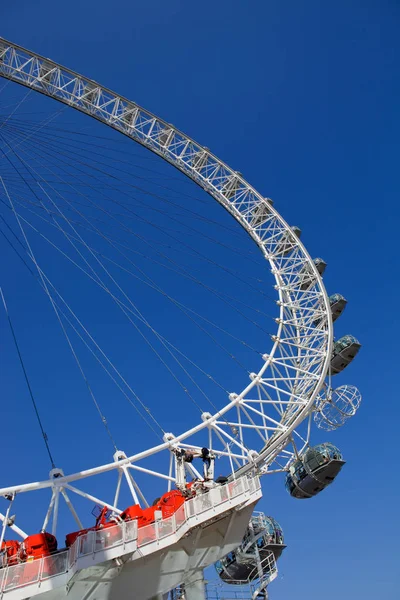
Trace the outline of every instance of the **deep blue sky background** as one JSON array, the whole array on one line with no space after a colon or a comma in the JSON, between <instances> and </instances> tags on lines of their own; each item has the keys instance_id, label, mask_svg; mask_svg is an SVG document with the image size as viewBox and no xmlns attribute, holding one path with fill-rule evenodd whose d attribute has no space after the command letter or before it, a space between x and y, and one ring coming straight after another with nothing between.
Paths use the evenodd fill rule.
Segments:
<instances>
[{"instance_id":1,"label":"deep blue sky background","mask_svg":"<svg viewBox=\"0 0 400 600\"><path fill-rule=\"evenodd\" d=\"M397 470L399 406L396 379L398 367L398 299L399 179L400 5L395 1L281 2L277 1L249 2L228 1L192 3L177 1L117 2L21 2L0 6L1 35L83 73L134 100L179 127L237 169L258 189L274 199L285 219L302 227L304 241L311 254L324 257L329 265L325 280L329 292L341 291L350 303L338 325L338 334L353 333L363 342L362 352L340 381L357 385L363 391L364 401L357 417L342 430L328 437L342 449L348 462L336 484L317 499L302 503L288 498L279 479L265 482L265 494L259 508L275 516L284 528L288 547L280 563L280 578L271 588L271 597L277 600L294 597L302 599L398 598L399 483ZM16 410L5 426L12 428L18 448L5 447L2 460L9 452L14 464L23 458L36 467L35 476L46 477L47 465L39 468L43 455L24 445L18 426L17 402L25 389L18 383L18 394L7 391L3 410ZM20 479L14 468L4 467L8 477L4 484ZM80 444L70 432L65 437L64 446ZM87 461L70 468L88 467Z\"/></svg>"}]
</instances>

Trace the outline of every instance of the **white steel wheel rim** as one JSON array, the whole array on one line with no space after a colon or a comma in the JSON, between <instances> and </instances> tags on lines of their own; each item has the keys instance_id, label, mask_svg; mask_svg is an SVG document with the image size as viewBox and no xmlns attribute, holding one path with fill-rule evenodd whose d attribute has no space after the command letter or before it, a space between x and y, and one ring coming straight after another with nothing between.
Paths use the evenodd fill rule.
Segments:
<instances>
[{"instance_id":1,"label":"white steel wheel rim","mask_svg":"<svg viewBox=\"0 0 400 600\"><path fill-rule=\"evenodd\" d=\"M267 438L260 450L243 451L241 473L261 467L267 472L268 466L289 442L293 432L308 415L323 384L329 367L333 337L333 328L329 300L321 278L307 251L280 215L239 173L235 172L211 153L171 125L130 101L78 74L36 54L0 38L0 76L22 85L70 106L94 118L139 143L173 165L196 183L221 204L240 224L256 243L269 263L275 280L279 307L278 328L270 354L264 356L264 363L257 373L252 374L250 383L238 394L231 394L227 405L194 427L166 442L122 460L57 479L58 485L71 482L137 462L151 455L178 445L205 428L218 433L220 439L228 444L232 436L226 418L232 409L244 414L255 424L249 428L262 431ZM54 478L38 483L26 484L0 489L0 494L22 492L54 485ZM273 419L264 412L264 404L273 405L281 419ZM305 271L312 280L312 285L307 290L300 290ZM261 222L257 222L255 212L261 208L265 216ZM290 244L291 251L285 256L282 251L282 243ZM240 422L241 436L245 433L244 423Z\"/></svg>"}]
</instances>

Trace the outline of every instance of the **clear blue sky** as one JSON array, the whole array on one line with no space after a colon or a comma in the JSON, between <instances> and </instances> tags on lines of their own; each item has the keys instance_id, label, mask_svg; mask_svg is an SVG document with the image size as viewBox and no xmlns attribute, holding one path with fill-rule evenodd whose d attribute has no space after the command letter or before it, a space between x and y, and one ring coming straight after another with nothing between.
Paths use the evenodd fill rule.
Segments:
<instances>
[{"instance_id":1,"label":"clear blue sky","mask_svg":"<svg viewBox=\"0 0 400 600\"><path fill-rule=\"evenodd\" d=\"M395 380L398 367L398 295L400 290L398 261L399 197L400 4L395 0L321 2L231 1L191 3L178 0L110 3L98 0L60 2L22 0L0 6L1 35L82 73L132 99L172 123L217 154L267 196L272 197L285 219L302 227L304 242L312 255L321 256L329 263L325 279L328 292L342 292L350 303L337 325L337 334L353 333L364 343L358 359L336 382L357 384L364 396L360 412L343 430L324 436L316 432L316 441L326 438L340 446L348 462L336 483L321 496L306 503L288 498L279 477L264 482L265 495L259 507L277 518L284 530L288 547L280 562L280 578L270 587L273 600L292 598L315 600L398 598L399 485L397 470L399 404ZM55 442L62 468L69 471L109 460L111 452L98 423L86 449L86 418L92 410L87 400L74 405L75 384L63 381L63 343L45 324L39 299L24 293L13 268L2 267L2 276L26 354L31 357L44 338L60 358L44 368L39 352L30 364L34 388L47 415L46 429ZM2 415L7 414L1 484L46 477L47 467L40 440L30 438L32 414L3 314ZM132 417L113 420L127 451L133 450L141 434L132 412ZM185 427L185 413L174 413L169 426L178 429ZM168 421L170 403L159 407L160 417ZM61 403L57 379L67 386ZM156 377L159 394L164 389ZM253 334L254 345L262 337Z\"/></svg>"}]
</instances>

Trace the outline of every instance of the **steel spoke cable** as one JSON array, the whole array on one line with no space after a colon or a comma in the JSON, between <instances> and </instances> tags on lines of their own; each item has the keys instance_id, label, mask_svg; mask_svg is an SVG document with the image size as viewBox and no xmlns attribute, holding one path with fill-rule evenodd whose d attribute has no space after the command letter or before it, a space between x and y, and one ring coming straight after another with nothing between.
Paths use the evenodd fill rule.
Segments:
<instances>
[{"instance_id":1,"label":"steel spoke cable","mask_svg":"<svg viewBox=\"0 0 400 600\"><path fill-rule=\"evenodd\" d=\"M39 235L48 242L75 266L104 290L107 292L120 307L131 323L134 324L127 312L129 312L148 327L151 327L125 304L121 300L115 296L100 282L87 272L53 242L45 236L23 217L20 218ZM210 375L195 363L168 340L159 334L160 339L161 339L195 367L207 377L216 385L226 393L230 392ZM211 405L215 406L210 400ZM201 410L197 404L195 405Z\"/></svg>"},{"instance_id":2,"label":"steel spoke cable","mask_svg":"<svg viewBox=\"0 0 400 600\"><path fill-rule=\"evenodd\" d=\"M159 208L157 209L146 204L146 210L154 210L157 212L161 212L170 219L185 227L196 234L201 236L210 241L235 253L257 265L259 263L246 254L238 250L238 249L220 241L193 227L184 222L180 221L176 216L172 215L170 211L169 212L163 211ZM219 225L219 223L213 220L211 220L185 207L180 206L175 203L174 206L187 212L192 213L191 216L204 221ZM60 152L58 148L53 148L57 150L57 160L60 154L66 156L70 159L72 158L76 161L76 152L71 156L67 153ZM79 164L83 164L89 168L95 168L87 162L77 161ZM127 182L117 177L115 178L124 185L132 185ZM166 202L171 202L169 199L156 195L157 198L161 198ZM54 159L54 154L46 153L43 149L42 152ZM259 284L264 282L258 278L254 278ZM110 177L109 172L100 171ZM141 188L138 189L144 193L149 193ZM72 165L66 161L61 161L70 166ZM250 255L256 253L248 251ZM36 154L38 154L38 149L36 146ZM107 163L98 163L104 165ZM142 204L143 204L143 201L138 201ZM50 162L54 165L54 161ZM40 146L44 145L39 143ZM178 216L184 216L183 214Z\"/></svg>"},{"instance_id":3,"label":"steel spoke cable","mask_svg":"<svg viewBox=\"0 0 400 600\"><path fill-rule=\"evenodd\" d=\"M191 316L187 314L187 310L197 317L202 319L256 353L260 356L263 354L243 340L231 334L208 319L204 317L189 307L185 305L165 292L156 282L121 251L117 248L116 248L128 262L134 266L142 275L148 279L147 281L140 277L135 273L93 248L91 250L129 274L144 284L155 290L165 297L181 310L192 322L212 339L215 344L228 354L230 358L234 360L248 373L249 373L248 369L228 350L221 344ZM110 242L111 246L115 248L115 244L108 238L104 234L97 232L102 237ZM82 243L76 237L75 241ZM211 378L209 374L206 375Z\"/></svg>"},{"instance_id":4,"label":"steel spoke cable","mask_svg":"<svg viewBox=\"0 0 400 600\"><path fill-rule=\"evenodd\" d=\"M230 392L222 386L213 378L194 363L187 357L180 352L176 347L172 346L172 347L192 364L197 368L205 375L208 377L219 387L227 394ZM210 403L214 410L218 412L219 410L215 404L207 395L206 398ZM232 429L229 423L225 417L221 416L222 419L229 428ZM200 411L203 412L199 404L193 399L193 402ZM248 450L250 449L243 442L245 448ZM239 436L236 432L235 437ZM83 268L79 267L81 270ZM167 342L169 340L164 340Z\"/></svg>"},{"instance_id":5,"label":"steel spoke cable","mask_svg":"<svg viewBox=\"0 0 400 600\"><path fill-rule=\"evenodd\" d=\"M186 178L182 178L170 176L166 175L164 172L146 168L141 165L132 164L131 162L119 159L118 162L124 163L130 166L135 166L143 170L159 175L164 178L168 178L174 180L190 185L194 183ZM179 195L183 195L191 199L208 205L208 202L195 196L191 194L183 193L180 189L179 191L173 190L175 193L179 193ZM213 223L228 230L232 233L239 236L240 232L227 225L217 222ZM67 133L73 133L81 136L83 135L91 139L94 137L91 135L82 133L82 131L77 132L73 131L67 130ZM152 156L143 156L133 153L134 156L140 156L143 158L151 158L152 160L159 161L158 157ZM95 145L91 143L86 143L86 144L100 148L104 150L104 144L100 145ZM91 151L90 155L91 154L96 154L104 157L104 154ZM125 151L120 150L120 152L126 155ZM249 251L251 254L255 254L256 252ZM50 128L46 128L46 133L48 129L52 130ZM109 138L103 138L109 141ZM111 159L107 156L108 161ZM70 141L70 138L65 138ZM44 135L43 131L41 135ZM51 134L49 137L51 138ZM114 151L114 149L110 149Z\"/></svg>"},{"instance_id":6,"label":"steel spoke cable","mask_svg":"<svg viewBox=\"0 0 400 600\"><path fill-rule=\"evenodd\" d=\"M54 470L55 464L49 443L48 437L44 429L37 404L35 399L33 393L23 359L12 322L5 299L2 288L0 288L0 293L2 301L13 339L17 352L19 360L24 376L36 417L46 449L48 455L50 460L51 466Z\"/></svg>"},{"instance_id":7,"label":"steel spoke cable","mask_svg":"<svg viewBox=\"0 0 400 600\"><path fill-rule=\"evenodd\" d=\"M128 313L129 312L152 331L160 340L164 346L167 344L212 381L225 392L229 392L211 376L204 371L168 340L154 330L148 322L138 314L134 312L108 289L100 279L96 279L75 262L64 252L40 232L34 228L36 232L60 252L77 267L105 291L106 291L121 309L131 323L135 327L145 340L162 363L167 369L173 377L180 385L184 391L201 412L203 412L201 408L196 401L192 398L191 394L162 358L131 318ZM192 379L183 366L182 368L191 380ZM28 225L32 226L29 222L23 219ZM197 387L197 382L193 382ZM67 238L70 234L66 234Z\"/></svg>"},{"instance_id":8,"label":"steel spoke cable","mask_svg":"<svg viewBox=\"0 0 400 600\"><path fill-rule=\"evenodd\" d=\"M87 159L91 159L92 155L100 156L107 159L107 163L96 161L99 164L105 164L109 165L109 161L117 162L121 164L125 164L142 170L147 171L164 179L172 179L189 185L192 183L185 178L182 178L169 176L165 173L154 169L150 169L141 165L124 160L120 158L117 159L103 153L91 150L89 156L84 155ZM70 147L76 150L76 148L85 151L80 144L66 143L65 139L72 143L73 139L52 135L47 132L41 132L42 143L48 141L47 145L50 147L54 147L53 140L64 140L64 147ZM157 186L189 198L205 204L207 203L206 201L181 191L176 190L156 183ZM14 127L8 126L8 131L20 133L26 131L30 131L30 128L25 129L20 127ZM134 177L148 181L148 179L141 177L130 171L126 171L112 167L124 173ZM104 150L104 145L95 146ZM153 184L153 177L151 181Z\"/></svg>"},{"instance_id":9,"label":"steel spoke cable","mask_svg":"<svg viewBox=\"0 0 400 600\"><path fill-rule=\"evenodd\" d=\"M238 236L240 236L240 232L238 232L234 229L217 221L210 219L188 208L175 203L174 206L188 213L192 217L199 219L202 221L213 224L228 230ZM147 178L141 177L133 173L120 170L115 167L112 167L131 176L137 178L142 179L164 189L171 191L180 196L185 196L192 200L197 200L208 206L208 203L184 192L158 184L154 184L154 181ZM73 157L76 158L76 152L59 152L59 147L48 143L39 142L39 145L50 148L57 151L57 154L60 154L69 158ZM103 163L105 162L95 161L91 156L85 156L86 160L91 160L96 163L109 166L109 162ZM173 203L172 201L166 197L162 196L157 197L165 202ZM89 163L81 163L92 169L96 168ZM130 185L130 183L118 178L124 185ZM147 195L148 192L142 188L136 188ZM100 169L100 173L109 175L109 173ZM250 254L257 254L253 251L249 251ZM133 165L139 168L144 168L137 165ZM160 172L160 177L165 175ZM54 157L54 153L49 155ZM90 154L99 154L93 152ZM189 181L185 182L190 183Z\"/></svg>"},{"instance_id":10,"label":"steel spoke cable","mask_svg":"<svg viewBox=\"0 0 400 600\"><path fill-rule=\"evenodd\" d=\"M245 346L259 355L264 354L252 346L245 341L239 338L196 311L167 294L167 293L159 287L159 291L175 304L190 312L195 316L203 320L212 326L241 344ZM143 283L155 289L156 284L153 280L153 285L147 282L128 269L124 268L121 264L106 256L92 247L92 251L96 252L104 258L117 266L136 278ZM105 235L102 231L100 234L92 229L90 230L81 223L76 221L75 224L86 229L99 235L110 242L115 248L115 245L120 245L130 251L137 252L128 247L121 244ZM145 277L150 279L148 275L143 271L123 253L121 254L138 270L140 270ZM50 224L55 227L54 223L52 223L44 217L27 208L27 210L39 218L43 219L46 223ZM170 268L158 261L155 261L142 253L137 253L140 255L166 268ZM256 309L244 304L249 308L263 314L270 317L258 309ZM236 359L226 348L225 350L232 358ZM71 237L77 242L79 242L78 238ZM273 335L269 332L266 332L270 335ZM206 333L210 336L209 332Z\"/></svg>"},{"instance_id":11,"label":"steel spoke cable","mask_svg":"<svg viewBox=\"0 0 400 600\"><path fill-rule=\"evenodd\" d=\"M162 257L176 266L178 268L173 268L150 257L119 242L114 242L130 251L137 254L156 264L161 265L162 267L172 271L196 283L214 295L240 315L249 322L253 324L257 329L263 331L268 335L272 335L270 331L265 330L260 324L249 318L246 314L241 311L229 301L237 302L245 307L265 316L275 321L275 317L253 307L230 295L215 289L209 286L189 273L178 263L166 255L150 245L155 252ZM131 234L135 235L149 246L149 241L128 229ZM35 212L34 215L39 216Z\"/></svg>"},{"instance_id":12,"label":"steel spoke cable","mask_svg":"<svg viewBox=\"0 0 400 600\"><path fill-rule=\"evenodd\" d=\"M79 237L82 242L89 251L117 288L123 295L149 329L155 335L186 375L209 402L209 398L205 392L193 378L168 346L173 346L168 340L168 345L164 342L164 337L159 334L150 324L143 314L133 302L129 296L118 283L107 268L103 264L101 260L93 253L88 245L76 230L69 222L67 218L43 188L39 185L50 201L59 212L62 217L72 229ZM162 358L158 352L157 355L162 362L168 369L175 379L186 393L194 404L199 408L200 412L204 412L186 387ZM79 254L81 254L74 243L67 237ZM85 261L94 274L99 277L88 263ZM113 297L107 286L103 288ZM147 343L149 343L147 337L142 334ZM154 348L151 343L150 346L154 352ZM142 333L139 329L135 323L135 327ZM186 355L185 359L190 360Z\"/></svg>"},{"instance_id":13,"label":"steel spoke cable","mask_svg":"<svg viewBox=\"0 0 400 600\"><path fill-rule=\"evenodd\" d=\"M257 328L261 327L242 313L241 313L244 318L245 318L254 324ZM91 199L86 196L85 197L92 203L90 204L95 204ZM154 228L154 226L162 231L161 228L159 228L152 223L150 221L150 223ZM76 190L77 194L83 195L82 193ZM113 215L110 213L108 213L108 216L111 216L113 219ZM60 193L55 190L55 188L51 188L58 193ZM142 241L145 241L143 237L142 236ZM266 315L272 318L271 315ZM255 287L256 291L260 291L261 290L257 290ZM265 333L269 334L269 331ZM137 215L135 214L135 216L139 216ZM168 256L168 260L170 260L169 258ZM266 297L266 294L262 294L265 295ZM119 222L118 219L117 222ZM100 209L103 210L105 209ZM144 220L146 219L141 219Z\"/></svg>"},{"instance_id":14,"label":"steel spoke cable","mask_svg":"<svg viewBox=\"0 0 400 600\"><path fill-rule=\"evenodd\" d=\"M129 300L130 300L128 296L127 298ZM75 232L77 233L76 230ZM67 221L68 223L68 220ZM132 303L132 302L131 301L131 303Z\"/></svg>"},{"instance_id":15,"label":"steel spoke cable","mask_svg":"<svg viewBox=\"0 0 400 600\"><path fill-rule=\"evenodd\" d=\"M266 294L261 290L253 286L249 283L244 281L240 274L234 271L229 270L215 261L208 258L203 255L196 250L192 247L186 244L186 247L193 251L188 254L195 255L200 255L202 259L212 263L212 264L220 269L224 270L228 272L237 279L241 280L241 282L248 286L252 287L257 292L270 299L271 297ZM133 214L136 219L140 219L141 221L146 223L152 227L157 229L165 235L167 235L174 240L181 244L184 244L180 239L173 236L167 233L165 226L161 228L156 225L155 224L134 212L125 205L122 204L123 208L124 208ZM259 278L251 277L253 279L258 283L263 283ZM110 200L110 197L100 192L106 199ZM78 193L88 198L88 197L77 190L74 190ZM66 182L65 182L67 186L72 184ZM111 199L112 202L116 202L115 199ZM167 214L163 211L160 211L164 214ZM67 172L70 177L71 173ZM89 201L94 204L92 200ZM117 203L120 205L122 203Z\"/></svg>"},{"instance_id":16,"label":"steel spoke cable","mask_svg":"<svg viewBox=\"0 0 400 600\"><path fill-rule=\"evenodd\" d=\"M107 433L116 451L117 449L114 439L111 433L106 419L101 410L88 380L77 355L66 330L53 299L49 291L33 252L26 235L24 229L13 204L13 202L5 186L4 182L0 176L1 183L5 190L7 196L20 229L31 258L35 265L43 284L44 289L49 299L65 337L87 387L90 395L104 426Z\"/></svg>"},{"instance_id":17,"label":"steel spoke cable","mask_svg":"<svg viewBox=\"0 0 400 600\"><path fill-rule=\"evenodd\" d=\"M38 134L41 129L46 127L47 124L52 121L65 111L66 107L62 107L56 112L52 114L45 120L38 124L39 125L26 135L13 146L12 147L13 149L17 147L30 139L35 134L37 141Z\"/></svg>"},{"instance_id":18,"label":"steel spoke cable","mask_svg":"<svg viewBox=\"0 0 400 600\"><path fill-rule=\"evenodd\" d=\"M240 254L240 256L245 258L254 262L254 260L241 253L235 248L230 247L223 243L218 241L211 237L191 227L185 223L183 223L172 216L167 212L160 209L157 209L153 207L146 206L147 209L154 210L159 213L162 214L171 220L171 219L177 222L181 225L202 236L217 244L227 248L232 252L232 251ZM237 278L235 279L241 278L241 274L234 272L229 271L224 267L223 267L214 261L211 261L213 264L219 268L223 268L229 272ZM203 260L211 260L209 259L200 253L190 246L186 244L186 247L193 251L198 255L202 256ZM143 222L143 220L150 224L154 227L154 224L142 218L136 213L132 213L136 219L140 217ZM264 282L258 278L260 277L250 277L258 283L262 283ZM257 288L253 288L263 295L268 297L267 295ZM165 225L161 231L166 235L166 231ZM118 203L127 210L129 208L125 205ZM172 238L177 241L182 244L182 241L176 238ZM110 198L103 194L101 194L105 197L109 199ZM69 176L72 173L67 172ZM132 198L132 196L128 195L129 198ZM70 166L70 163L66 163ZM116 188L111 188L114 190ZM120 192L122 190L117 190ZM87 173L84 174L87 175ZM48 161L51 162L53 161ZM252 284L247 284L250 285Z\"/></svg>"},{"instance_id":19,"label":"steel spoke cable","mask_svg":"<svg viewBox=\"0 0 400 600\"><path fill-rule=\"evenodd\" d=\"M151 343L135 322L131 318L124 308L123 308L121 303L103 283L99 277L88 263L86 263L95 275L96 279L93 280L101 286L113 299L121 309L131 323L146 342L175 380L180 386L190 399L202 413L202 410L185 385L180 380ZM168 346L165 339L150 325L130 299L98 259L94 256L109 276L116 286L123 294L138 314L140 319L152 332L156 336L172 357L198 389L202 392L205 397L210 401L205 393L180 362ZM174 345L168 342L170 346L176 349ZM61 212L55 203L52 204ZM40 201L39 197L36 195L37 199ZM82 241L87 246L83 239ZM183 355L189 360L187 356Z\"/></svg>"},{"instance_id":20,"label":"steel spoke cable","mask_svg":"<svg viewBox=\"0 0 400 600\"><path fill-rule=\"evenodd\" d=\"M12 81L7 79L1 87L0 89L0 93L3 93L4 90L11 82Z\"/></svg>"},{"instance_id":21,"label":"steel spoke cable","mask_svg":"<svg viewBox=\"0 0 400 600\"><path fill-rule=\"evenodd\" d=\"M176 273L179 275L189 279L215 293L237 302L249 309L271 319L275 320L275 317L243 302L238 299L220 291L210 287L186 272L182 272L176 269L170 267L164 263L157 260L150 256L132 248L112 238L97 228L94 230L92 225L90 229L81 222L69 219L70 221L76 225L101 237L109 242L114 247L119 246L152 262ZM25 208L37 217L43 219L46 223L50 223L50 221L41 216L34 211L26 207ZM34 206L44 211L43 207L38 204L31 202ZM21 206L25 206L23 202L16 202ZM125 258L130 261L126 254L122 253ZM139 269L136 264L132 262L133 266L138 269ZM260 327L259 323L254 323L259 329ZM119 253L121 253L120 248L116 248ZM229 307L235 309L234 305ZM185 307L189 310L194 310L187 307ZM199 317L204 318L200 315L196 313ZM149 277L146 273L145 277ZM215 327L219 327L215 323ZM229 332L225 332L230 336ZM239 341L243 343L243 339ZM265 333L270 334L270 332Z\"/></svg>"},{"instance_id":22,"label":"steel spoke cable","mask_svg":"<svg viewBox=\"0 0 400 600\"><path fill-rule=\"evenodd\" d=\"M68 304L43 271L42 273L47 282L52 288L85 333L128 389L164 434L165 432L153 415L150 410L140 399L118 370L91 335ZM158 437L160 437L152 425L147 420L129 396L105 366L87 342L62 309L56 302L59 310L68 323L99 363L112 380L117 386L139 415ZM42 284L38 276L35 274L7 236L0 227L0 232L31 274L43 289ZM2 219L13 235L21 245L23 250L27 253L26 249L18 237L12 230L4 219Z\"/></svg>"},{"instance_id":23,"label":"steel spoke cable","mask_svg":"<svg viewBox=\"0 0 400 600\"><path fill-rule=\"evenodd\" d=\"M17 112L20 107L26 100L29 97L33 90L29 89L20 101L15 107L14 109L2 123L0 127L0 130L4 127L11 117Z\"/></svg>"},{"instance_id":24,"label":"steel spoke cable","mask_svg":"<svg viewBox=\"0 0 400 600\"><path fill-rule=\"evenodd\" d=\"M147 281L142 278L116 261L94 248L90 247L92 251L96 253L103 258L134 277L145 285L157 291L182 310L191 312L194 316L203 320L215 328L219 330L244 346L253 351L258 355L262 355L262 352L258 350L240 338L239 338L188 306L171 296L164 290L146 273L124 253L117 248L115 241L110 238L103 233L90 230L79 222L74 222L77 226L81 226L89 231L92 231L106 240L137 270L150 281ZM37 217L42 219L53 227L58 227L52 223L44 217L33 212ZM75 242L82 243L78 238L68 234ZM222 348L228 353L231 358L236 359L229 351L221 345ZM201 327L193 318L188 316L197 326ZM203 330L209 335L209 331ZM163 266L163 263L157 263L159 264Z\"/></svg>"},{"instance_id":25,"label":"steel spoke cable","mask_svg":"<svg viewBox=\"0 0 400 600\"><path fill-rule=\"evenodd\" d=\"M218 225L222 225L220 223L209 219L187 208L182 206L175 203L174 205L180 209L190 213L196 218L198 218L204 221ZM220 245L227 247L231 251L238 253L237 249L227 245L213 238L193 228L190 229L198 234L203 236ZM241 253L239 254L248 260L250 260L256 264L258 264L256 261L245 254ZM152 195L167 202L172 203L168 199L158 195ZM190 228L190 226L180 221L176 221L182 225L186 227ZM162 211L169 218L173 218L170 212L166 213ZM116 179L120 181L126 185L130 185L129 182L126 182L117 178ZM82 163L86 166L90 168L95 168L87 163ZM150 207L146 204L146 208L152 210L157 210L153 208L155 207ZM104 172L103 170L99 170L104 174L110 176L109 172ZM138 188L144 193L150 193L146 191L148 190L143 190L143 188ZM60 153L58 148L56 148L57 152L57 158ZM54 153L52 153L47 155L54 158ZM76 153L74 153L73 157L76 161ZM256 254L253 252L249 251L250 254ZM64 161L61 162L66 162L66 164L71 164ZM68 155L67 153L68 158L72 158ZM106 164L105 162L100 164ZM178 193L182 195L180 191Z\"/></svg>"},{"instance_id":26,"label":"steel spoke cable","mask_svg":"<svg viewBox=\"0 0 400 600\"><path fill-rule=\"evenodd\" d=\"M187 249L206 262L231 275L235 280L239 280L244 284L268 299L273 299L262 290L256 287L247 281L244 280L241 274L226 267L209 258L202 253L180 239L167 232L164 227L162 228L135 212L129 207L121 202L109 197L100 190L100 195L114 203L122 207L136 218L156 229L179 244L183 245ZM160 209L148 207L152 210L165 216L170 219L175 220L167 212ZM133 197L125 192L121 191L119 192L131 199L139 200L135 197ZM260 284L261 279L252 277L250 277ZM76 191L82 195L82 193L77 190ZM70 172L66 173L71 176ZM86 173L80 170L81 172Z\"/></svg>"},{"instance_id":27,"label":"steel spoke cable","mask_svg":"<svg viewBox=\"0 0 400 600\"><path fill-rule=\"evenodd\" d=\"M163 344L168 351L181 368L183 369L185 373L202 393L209 402L210 400L207 395L193 379L191 376L176 357L165 344ZM181 384L183 388L189 396L194 403L197 405L200 411L201 409L197 403L189 393L187 389ZM158 338L163 343L163 341L155 330L147 323L146 323ZM130 299L123 291L114 280L114 282L124 294L128 301L135 307ZM57 206L53 203L56 209L61 210ZM99 261L102 267L107 271L102 264L101 261ZM19 157L22 163L25 161ZM174 374L172 375L179 381ZM112 278L109 273L107 274ZM143 335L141 331L139 332ZM145 338L147 342L149 341ZM167 364L167 368L169 368Z\"/></svg>"},{"instance_id":28,"label":"steel spoke cable","mask_svg":"<svg viewBox=\"0 0 400 600\"><path fill-rule=\"evenodd\" d=\"M80 266L67 254L62 250L41 232L37 229L28 221L20 215L22 220L36 232L41 237L59 252L76 267L103 289L105 289L103 285ZM209 374L202 369L192 361L177 348L170 341L165 338L163 338L165 342L169 344L175 350L190 362L205 375L215 383L219 387L225 391L228 391ZM130 312L132 312L127 305L122 302L108 290L105 291L110 294L111 294L114 300ZM261 353L255 349L254 350L259 356ZM132 313L137 318L139 317L134 313ZM122 269L121 265L117 265ZM248 372L246 368L246 372Z\"/></svg>"},{"instance_id":29,"label":"steel spoke cable","mask_svg":"<svg viewBox=\"0 0 400 600\"><path fill-rule=\"evenodd\" d=\"M225 333L247 347L251 350L255 352L260 356L262 353L251 346L246 342L234 336L225 330L223 330L211 322L201 315L200 315L191 309L187 307L189 311L193 312L196 315L208 322L213 326L215 326L219 329L224 333ZM164 340L176 350L180 354L190 362L198 369L217 385L226 391L226 389L217 382L210 374L206 372L198 365L192 361L184 354L182 354L180 350L170 342L164 338ZM236 362L248 373L248 369L238 360L236 356L231 353L230 351L225 348L217 341L215 339L209 332L196 323L196 325L206 333L210 338L214 340L218 347L224 349L231 359L232 358ZM120 265L118 264L116 265L129 272L132 273ZM47 241L49 241L43 234L39 234ZM68 259L71 260L70 257L67 256ZM115 263L111 258L111 262ZM136 278L138 276L133 274ZM125 308L127 308L125 304ZM119 301L118 299L115 300Z\"/></svg>"},{"instance_id":30,"label":"steel spoke cable","mask_svg":"<svg viewBox=\"0 0 400 600\"><path fill-rule=\"evenodd\" d=\"M87 138L91 140L96 139L102 140L103 144L96 144L87 141L82 143L90 146L94 146L99 148L104 147L104 140L105 141L118 145L126 147L120 150L113 150L116 152L125 153L127 148L130 147L130 142L123 137L117 136L113 139L109 136L102 136L97 134L84 132L84 129L88 130L92 124L88 124L79 130L74 130L70 128L66 129L59 127L52 127L51 130L68 134L68 136L72 134L79 137L80 136ZM153 162L159 161L159 157L147 152L143 154L131 152L131 154L139 158ZM28 124L31 123L33 124L37 122L24 119L13 118L12 121L16 123ZM48 113L48 111L35 111L37 112L29 113L30 115ZM74 126L76 126L76 122L74 121L70 123ZM68 125L68 122L64 122L63 125ZM28 113L19 113L19 115L24 114L28 114Z\"/></svg>"}]
</instances>

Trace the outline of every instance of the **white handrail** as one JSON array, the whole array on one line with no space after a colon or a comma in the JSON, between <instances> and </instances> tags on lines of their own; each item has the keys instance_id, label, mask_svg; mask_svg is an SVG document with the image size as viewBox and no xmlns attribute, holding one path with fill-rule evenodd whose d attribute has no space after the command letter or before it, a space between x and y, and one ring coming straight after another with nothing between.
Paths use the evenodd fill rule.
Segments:
<instances>
[{"instance_id":1,"label":"white handrail","mask_svg":"<svg viewBox=\"0 0 400 600\"><path fill-rule=\"evenodd\" d=\"M153 542L157 542L171 536L175 535L182 525L195 519L197 524L199 518L204 521L213 516L216 508L225 503L227 511L234 499L249 492L253 493L261 487L258 477L251 477L245 475L222 486L215 487L204 493L188 500L183 504L184 513L182 521L177 522L177 514L181 507L172 516L154 523L138 528L136 520L117 523L113 526L85 532L78 536L73 544L66 550L35 560L6 567L0 568L0 593L4 594L14 589L46 580L73 570L79 558L97 554L105 550L119 546L125 548L126 544L136 542L138 548ZM166 535L162 535L163 531L167 531ZM212 512L208 517L207 512Z\"/></svg>"}]
</instances>

